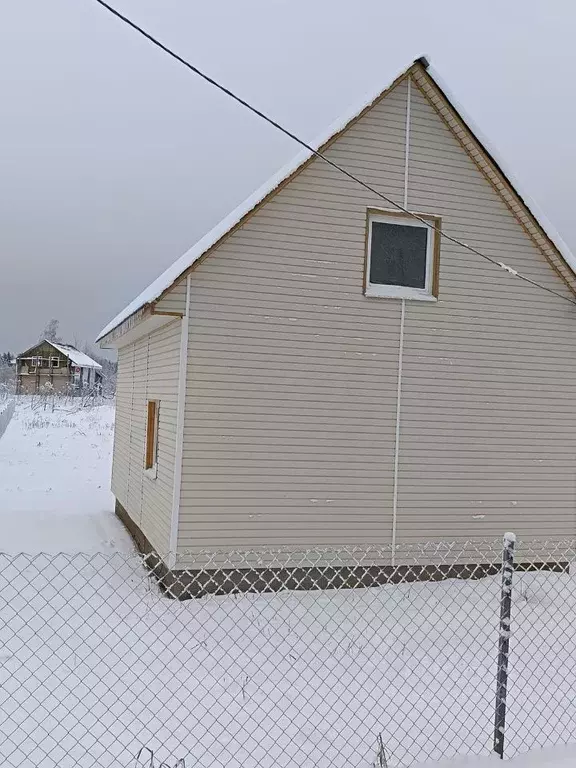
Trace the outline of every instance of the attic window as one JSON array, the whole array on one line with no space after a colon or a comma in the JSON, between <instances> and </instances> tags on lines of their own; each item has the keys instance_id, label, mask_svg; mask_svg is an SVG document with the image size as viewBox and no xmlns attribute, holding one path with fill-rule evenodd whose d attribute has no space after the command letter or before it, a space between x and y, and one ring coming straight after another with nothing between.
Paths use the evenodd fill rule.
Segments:
<instances>
[{"instance_id":1,"label":"attic window","mask_svg":"<svg viewBox=\"0 0 576 768\"><path fill-rule=\"evenodd\" d=\"M60 363L60 361L58 357L51 357L50 360L50 367L53 368L58 368Z\"/></svg>"},{"instance_id":2,"label":"attic window","mask_svg":"<svg viewBox=\"0 0 576 768\"><path fill-rule=\"evenodd\" d=\"M439 236L433 227L440 228L440 221L439 217L425 216L420 217L430 222L430 226L405 214L380 211L368 210L365 296L372 297L403 298L433 301L437 299L438 287L437 283L439 248Z\"/></svg>"}]
</instances>

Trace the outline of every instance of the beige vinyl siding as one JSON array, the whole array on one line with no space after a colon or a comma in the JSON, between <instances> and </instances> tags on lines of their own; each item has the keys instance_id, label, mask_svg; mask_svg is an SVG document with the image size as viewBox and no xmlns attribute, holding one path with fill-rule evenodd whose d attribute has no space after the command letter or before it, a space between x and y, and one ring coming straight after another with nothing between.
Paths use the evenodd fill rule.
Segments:
<instances>
[{"instance_id":1,"label":"beige vinyl siding","mask_svg":"<svg viewBox=\"0 0 576 768\"><path fill-rule=\"evenodd\" d=\"M186 281L184 279L172 286L168 292L155 303L154 308L155 312L172 313L178 314L183 316L185 312L186 302Z\"/></svg>"},{"instance_id":2,"label":"beige vinyl siding","mask_svg":"<svg viewBox=\"0 0 576 768\"><path fill-rule=\"evenodd\" d=\"M116 497L159 553L168 553L172 510L179 358L181 321L175 320L154 333L119 349L119 360L112 490ZM144 460L147 400L159 400L157 475L154 479L144 471Z\"/></svg>"},{"instance_id":3,"label":"beige vinyl siding","mask_svg":"<svg viewBox=\"0 0 576 768\"><path fill-rule=\"evenodd\" d=\"M347 544L390 541L391 527L393 444L400 310L398 302L373 304L362 296L366 207L374 204L373 198L344 180L335 170L314 162L195 269L191 283L191 308L179 548L281 544ZM376 114L368 118L364 153L356 152L358 139L353 131L339 140L339 152L352 170L374 178L374 156L386 157L387 178L378 180L387 194L403 197L404 155L399 149L405 118L406 83L393 90Z\"/></svg>"},{"instance_id":4,"label":"beige vinyl siding","mask_svg":"<svg viewBox=\"0 0 576 768\"><path fill-rule=\"evenodd\" d=\"M442 244L439 304L434 307L407 303L402 392L398 520L398 540L500 535L505 530L513 530L526 536L575 535L576 510L575 476L576 462L576 315L572 306L520 281L448 242ZM447 231L535 280L568 296L567 289L423 96L414 86L412 90L408 201L411 209L430 210L442 216Z\"/></svg>"},{"instance_id":5,"label":"beige vinyl siding","mask_svg":"<svg viewBox=\"0 0 576 768\"><path fill-rule=\"evenodd\" d=\"M178 549L286 545L389 544L392 540L394 465L401 301L363 297L366 209L387 207L385 203L316 159L197 266L192 276L183 463ZM510 528L522 535L575 535L575 476L576 314L573 306L530 286L445 240L441 249L439 302L406 301L399 452L397 540L495 536ZM568 290L418 89L412 84L407 199L410 209L442 216L445 230L567 296ZM405 80L327 149L328 156L401 203L404 198L407 86Z\"/></svg>"}]
</instances>

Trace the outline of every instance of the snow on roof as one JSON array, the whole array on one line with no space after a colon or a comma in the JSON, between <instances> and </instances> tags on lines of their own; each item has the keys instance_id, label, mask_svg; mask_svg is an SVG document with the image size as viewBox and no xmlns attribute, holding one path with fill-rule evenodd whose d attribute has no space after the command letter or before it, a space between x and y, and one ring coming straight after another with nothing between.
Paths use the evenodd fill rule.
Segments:
<instances>
[{"instance_id":1,"label":"snow on roof","mask_svg":"<svg viewBox=\"0 0 576 768\"><path fill-rule=\"evenodd\" d=\"M87 355L71 345L64 344L46 340L50 344L63 354L69 358L75 366L86 368L90 368L101 369L102 366Z\"/></svg>"},{"instance_id":2,"label":"snow on roof","mask_svg":"<svg viewBox=\"0 0 576 768\"><path fill-rule=\"evenodd\" d=\"M129 317L140 309L156 300L188 269L284 181L290 176L314 154L310 150L304 149L291 160L179 258L115 317L99 334L96 341L101 340ZM428 73L443 92L446 98L458 112L471 131L500 168L524 203L550 239L571 269L576 273L576 259L567 246L530 197L524 193L485 139L452 96L439 76L428 63L427 57L421 57L409 66L391 76L385 88L380 88L377 93L372 93L359 104L336 121L314 141L310 142L310 146L317 150L345 128L353 120L375 101L398 79L408 72L415 62L421 62L426 68Z\"/></svg>"},{"instance_id":3,"label":"snow on roof","mask_svg":"<svg viewBox=\"0 0 576 768\"><path fill-rule=\"evenodd\" d=\"M100 340L130 316L145 305L154 301L208 250L234 227L248 213L313 155L310 150L303 149L284 166L187 251L114 318L100 333L96 340ZM317 150L335 135L345 128L348 123L356 117L379 97L384 90L380 89L377 93L372 93L353 109L336 121L309 145ZM390 84L407 72L409 67L394 74L389 80Z\"/></svg>"}]
</instances>

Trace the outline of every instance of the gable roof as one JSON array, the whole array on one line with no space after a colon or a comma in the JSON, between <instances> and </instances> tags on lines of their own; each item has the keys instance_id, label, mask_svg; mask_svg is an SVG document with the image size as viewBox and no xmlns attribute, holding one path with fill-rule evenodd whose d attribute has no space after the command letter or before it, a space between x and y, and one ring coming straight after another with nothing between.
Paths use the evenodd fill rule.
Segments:
<instances>
[{"instance_id":1,"label":"gable roof","mask_svg":"<svg viewBox=\"0 0 576 768\"><path fill-rule=\"evenodd\" d=\"M71 345L63 344L49 341L50 344L63 354L68 357L75 366L89 368L102 369L101 365L86 354L78 350Z\"/></svg>"},{"instance_id":2,"label":"gable roof","mask_svg":"<svg viewBox=\"0 0 576 768\"><path fill-rule=\"evenodd\" d=\"M67 357L75 366L87 368L101 369L103 367L100 364L84 353L78 350L72 345L52 341L47 339L43 339L17 357L22 358L29 352L34 350L43 343L47 343Z\"/></svg>"},{"instance_id":3,"label":"gable roof","mask_svg":"<svg viewBox=\"0 0 576 768\"><path fill-rule=\"evenodd\" d=\"M335 122L320 136L309 145L319 152L326 149L337 137L366 113L405 77L419 69L429 76L446 102L461 120L483 152L516 197L531 221L541 232L569 270L571 276L576 275L576 258L534 202L519 186L487 141L477 129L454 98L449 93L438 74L432 69L426 57L421 57L393 77L385 88L370 96ZM234 231L249 215L266 202L281 186L300 172L315 155L309 149L304 149L260 187L178 259L115 317L99 334L96 341L101 340L138 311L156 301L184 274L223 239ZM572 290L576 294L576 283L570 284L560 269L549 260Z\"/></svg>"}]
</instances>

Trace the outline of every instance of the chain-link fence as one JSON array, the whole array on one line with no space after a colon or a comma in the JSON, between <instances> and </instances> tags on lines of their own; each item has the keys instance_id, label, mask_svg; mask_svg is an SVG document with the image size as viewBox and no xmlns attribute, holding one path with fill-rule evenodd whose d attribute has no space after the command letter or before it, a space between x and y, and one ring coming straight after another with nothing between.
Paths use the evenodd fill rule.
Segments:
<instances>
[{"instance_id":1,"label":"chain-link fence","mask_svg":"<svg viewBox=\"0 0 576 768\"><path fill-rule=\"evenodd\" d=\"M510 631L501 632L502 541L470 544L432 544L382 548L315 549L297 553L279 550L191 555L169 572L159 558L120 554L64 555L0 555L0 753L3 765L21 768L125 767L137 764L240 768L359 768L363 766L404 766L461 753L483 754L493 749L498 657L504 639L510 639L505 739L507 756L540 745L576 741L576 578L571 573L573 543L518 543L513 581Z\"/></svg>"}]
</instances>

